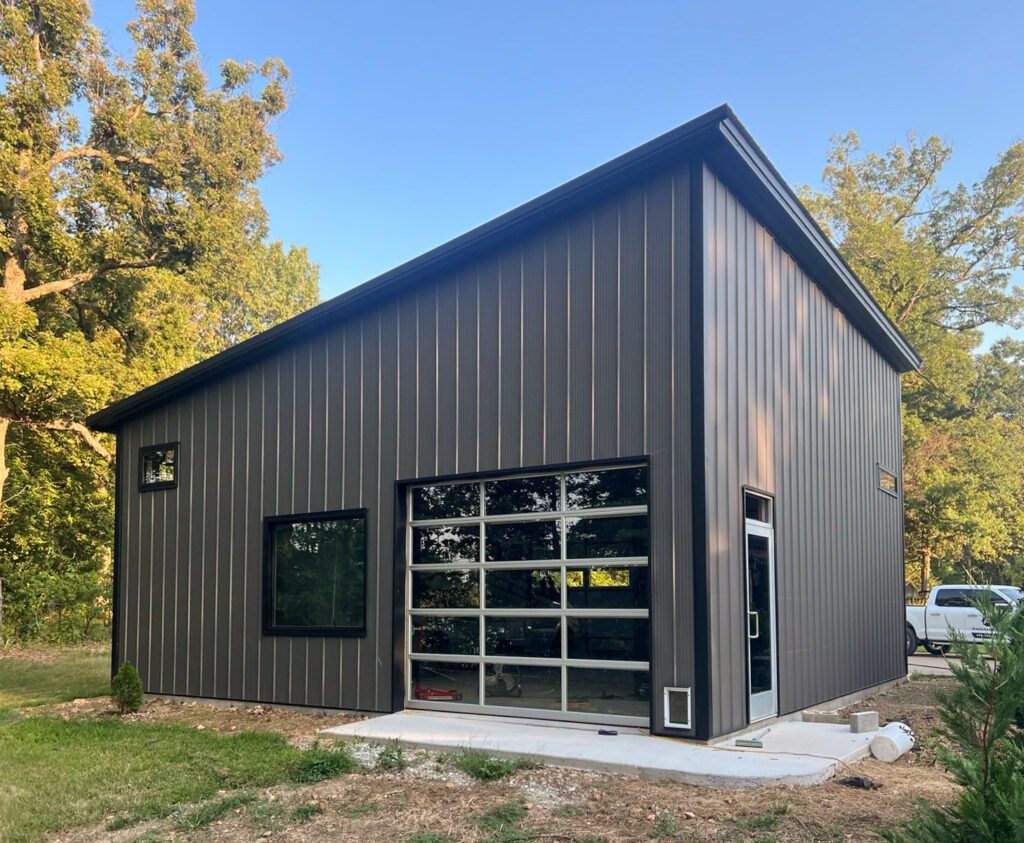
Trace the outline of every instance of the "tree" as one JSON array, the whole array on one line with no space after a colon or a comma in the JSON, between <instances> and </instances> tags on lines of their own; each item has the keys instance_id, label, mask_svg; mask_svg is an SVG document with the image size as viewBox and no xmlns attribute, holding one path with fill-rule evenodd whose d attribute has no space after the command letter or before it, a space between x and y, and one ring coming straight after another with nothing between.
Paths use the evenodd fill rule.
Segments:
<instances>
[{"instance_id":1,"label":"tree","mask_svg":"<svg viewBox=\"0 0 1024 843\"><path fill-rule=\"evenodd\" d=\"M981 355L982 326L1020 326L1024 294L1011 284L1012 274L1024 266L1024 142L1008 148L977 184L946 189L939 186L940 174L952 151L933 136L922 143L914 136L883 154L862 153L855 133L836 137L823 175L823 191L802 190L802 198L880 305L924 359L921 371L903 376L907 567L926 592L934 572L970 578L1009 574L1008 565L1024 551L1024 360L1020 344L1005 340Z\"/></svg>"},{"instance_id":2,"label":"tree","mask_svg":"<svg viewBox=\"0 0 1024 843\"><path fill-rule=\"evenodd\" d=\"M87 413L317 303L317 270L303 250L266 242L267 220L254 183L280 156L270 127L287 103L288 71L280 61L222 63L220 87L210 88L189 30L195 16L191 0L138 0L138 18L128 26L135 46L129 58L111 55L100 32L90 25L86 0L0 0L0 503L0 624L4 581L19 580L14 568L41 564L43 544L66 563L69 553L101 572L110 547L70 510L67 490L51 495L63 467L73 466L77 495L94 486L110 498L111 445L82 424ZM62 513L72 524L65 549L32 512Z\"/></svg>"}]
</instances>

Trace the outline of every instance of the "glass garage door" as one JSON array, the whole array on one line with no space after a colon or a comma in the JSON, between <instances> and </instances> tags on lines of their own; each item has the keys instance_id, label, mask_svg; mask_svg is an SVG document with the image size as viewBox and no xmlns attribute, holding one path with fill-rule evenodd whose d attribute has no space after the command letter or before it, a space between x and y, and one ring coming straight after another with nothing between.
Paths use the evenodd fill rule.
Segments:
<instances>
[{"instance_id":1,"label":"glass garage door","mask_svg":"<svg viewBox=\"0 0 1024 843\"><path fill-rule=\"evenodd\" d=\"M646 724L650 714L647 468L643 465L549 473L412 487L408 491L406 614L408 706L602 722Z\"/></svg>"}]
</instances>

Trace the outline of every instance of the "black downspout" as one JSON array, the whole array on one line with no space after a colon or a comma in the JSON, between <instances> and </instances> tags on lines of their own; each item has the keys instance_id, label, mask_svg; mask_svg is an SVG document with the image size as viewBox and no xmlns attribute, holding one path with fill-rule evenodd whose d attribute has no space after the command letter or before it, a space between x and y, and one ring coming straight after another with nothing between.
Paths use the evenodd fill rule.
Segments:
<instances>
[{"instance_id":1,"label":"black downspout","mask_svg":"<svg viewBox=\"0 0 1024 843\"><path fill-rule=\"evenodd\" d=\"M116 432L116 438L114 468L114 520L112 561L111 640L111 679L115 675L120 666L119 642L120 630L120 597L122 569L121 548L122 518L122 495L126 487L122 482L123 452L121 432Z\"/></svg>"}]
</instances>

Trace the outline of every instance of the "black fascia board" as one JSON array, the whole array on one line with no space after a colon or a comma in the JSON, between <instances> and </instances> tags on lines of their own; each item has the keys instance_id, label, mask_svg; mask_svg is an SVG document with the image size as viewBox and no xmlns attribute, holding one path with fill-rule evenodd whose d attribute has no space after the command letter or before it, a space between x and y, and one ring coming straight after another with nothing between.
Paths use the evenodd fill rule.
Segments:
<instances>
[{"instance_id":1,"label":"black fascia board","mask_svg":"<svg viewBox=\"0 0 1024 843\"><path fill-rule=\"evenodd\" d=\"M845 283L851 283L859 295L833 296L837 305L844 309L870 297L740 123L729 105L722 105L430 251L220 353L90 415L85 422L94 430L115 432L121 423L209 382L225 376L281 348L311 336L370 307L407 288L427 282L592 201L689 154L704 156L713 162L727 156L750 171L745 182L778 182L771 191L762 186L760 209L750 209L771 222L770 230L777 231L776 217L788 218L791 237L783 237L783 245L806 254L803 262L814 278L817 267L832 267L829 278L843 267ZM863 305L850 313L862 313L864 325L854 322L900 372L917 367L921 362L876 305L872 309ZM902 355L884 354L890 346L906 349ZM788 213L771 212L770 197ZM804 249L795 247L806 241Z\"/></svg>"}]
</instances>

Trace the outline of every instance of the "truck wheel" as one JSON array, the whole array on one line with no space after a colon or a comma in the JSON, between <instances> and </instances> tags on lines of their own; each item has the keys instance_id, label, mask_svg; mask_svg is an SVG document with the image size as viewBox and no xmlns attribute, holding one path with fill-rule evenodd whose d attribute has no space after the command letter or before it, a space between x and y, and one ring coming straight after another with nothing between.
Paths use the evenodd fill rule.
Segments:
<instances>
[{"instance_id":1,"label":"truck wheel","mask_svg":"<svg viewBox=\"0 0 1024 843\"><path fill-rule=\"evenodd\" d=\"M906 655L909 657L915 652L918 646L918 640L914 629L908 622L905 626Z\"/></svg>"},{"instance_id":2,"label":"truck wheel","mask_svg":"<svg viewBox=\"0 0 1024 843\"><path fill-rule=\"evenodd\" d=\"M945 645L929 643L925 643L924 646L927 652L936 656L944 656L950 651L951 647L950 645Z\"/></svg>"}]
</instances>

